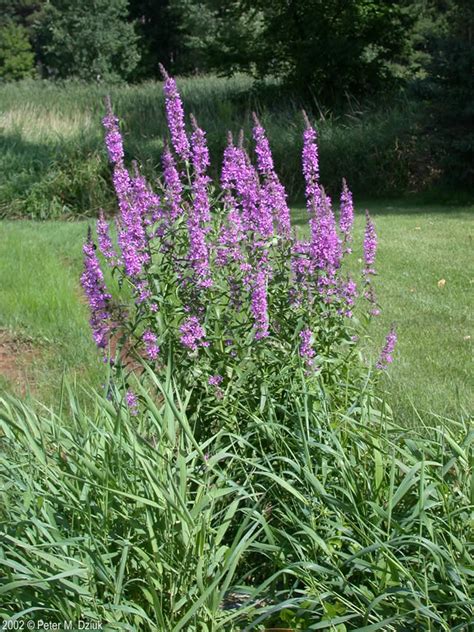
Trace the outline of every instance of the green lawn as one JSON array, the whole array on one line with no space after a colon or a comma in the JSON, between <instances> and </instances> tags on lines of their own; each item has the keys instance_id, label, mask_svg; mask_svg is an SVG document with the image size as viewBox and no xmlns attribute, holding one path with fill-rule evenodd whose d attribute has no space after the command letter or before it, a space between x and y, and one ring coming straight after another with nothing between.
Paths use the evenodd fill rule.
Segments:
<instances>
[{"instance_id":1,"label":"green lawn","mask_svg":"<svg viewBox=\"0 0 474 632\"><path fill-rule=\"evenodd\" d=\"M472 221L474 206L459 209L430 206L413 207L401 202L366 203L374 215L379 236L378 275L376 282L383 314L373 323L374 344L373 353L377 351L391 323L396 322L399 335L395 361L387 376L391 405L407 423L415 419L411 407L457 416L474 410L473 366L474 314L472 295L474 287L473 247L474 225ZM87 222L68 223L54 222L38 223L22 221L18 222L2 222L0 230L0 327L31 341L37 350L32 356L34 378L32 390L34 396L46 402L54 402L58 395L63 372L82 383L100 383L104 368L97 356L89 333L87 309L82 300L79 284L81 268L81 246L87 227ZM359 269L363 225L361 204L356 228L356 240L351 268ZM296 208L293 219L301 226L306 221L304 209ZM13 388L4 378L0 385ZM443 278L446 282L442 288L437 285Z\"/></svg>"}]
</instances>

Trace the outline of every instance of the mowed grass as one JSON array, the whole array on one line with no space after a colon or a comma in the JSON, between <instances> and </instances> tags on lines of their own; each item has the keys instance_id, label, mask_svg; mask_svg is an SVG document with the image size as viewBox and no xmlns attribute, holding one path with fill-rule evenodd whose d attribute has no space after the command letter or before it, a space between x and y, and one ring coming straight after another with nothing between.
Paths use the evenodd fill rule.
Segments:
<instances>
[{"instance_id":1,"label":"mowed grass","mask_svg":"<svg viewBox=\"0 0 474 632\"><path fill-rule=\"evenodd\" d=\"M33 345L36 353L30 354L33 365L30 375L33 379L25 385L15 384L15 374L3 376L2 382L7 388L30 395L46 403L57 403L63 376L87 384L98 384L104 369L97 355L90 333L88 322L88 309L83 299L79 281L81 270L81 244L87 229L87 223L47 222L43 223L17 221L0 223L0 327L6 331L6 338L17 336ZM11 364L21 363L22 357L17 357Z\"/></svg>"},{"instance_id":2,"label":"mowed grass","mask_svg":"<svg viewBox=\"0 0 474 632\"><path fill-rule=\"evenodd\" d=\"M375 357L392 322L396 324L399 337L395 360L385 380L389 400L398 417L407 423L417 423L413 408L456 417L474 412L473 346L474 336L473 300L474 282L473 252L474 226L472 222L474 207L456 209L431 206L411 207L402 202L368 202L358 207L354 252L350 266L355 273L359 271L364 226L363 211L366 205L374 216L379 237L377 292L382 309L382 315L372 322L373 344L370 353ZM35 358L33 396L43 401L57 402L63 374L82 383L99 385L105 370L92 343L88 323L88 314L79 285L82 262L81 247L89 222L4 222L0 230L0 327L31 339L39 349ZM293 220L302 228L306 222L306 210L296 207Z\"/></svg>"}]
</instances>

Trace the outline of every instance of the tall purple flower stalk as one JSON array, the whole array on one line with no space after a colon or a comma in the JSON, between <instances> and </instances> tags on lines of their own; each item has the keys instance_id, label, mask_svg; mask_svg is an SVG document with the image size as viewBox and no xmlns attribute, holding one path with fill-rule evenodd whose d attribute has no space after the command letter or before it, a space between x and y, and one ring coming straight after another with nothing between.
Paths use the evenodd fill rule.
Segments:
<instances>
[{"instance_id":1,"label":"tall purple flower stalk","mask_svg":"<svg viewBox=\"0 0 474 632\"><path fill-rule=\"evenodd\" d=\"M261 193L261 205L268 209L266 212L272 215L275 220L280 233L285 237L289 237L291 228L290 223L290 212L286 201L287 194L276 173L274 167L273 159L269 143L264 129L261 125L255 113L254 114L254 122L253 135L256 145L255 150L257 158L257 168L264 181Z\"/></svg>"},{"instance_id":2,"label":"tall purple flower stalk","mask_svg":"<svg viewBox=\"0 0 474 632\"><path fill-rule=\"evenodd\" d=\"M99 248L102 254L111 266L116 262L117 257L109 231L109 225L104 216L103 211L101 211L97 222L96 229Z\"/></svg>"},{"instance_id":3,"label":"tall purple flower stalk","mask_svg":"<svg viewBox=\"0 0 474 632\"><path fill-rule=\"evenodd\" d=\"M381 313L377 305L377 300L374 288L371 283L371 275L375 275L376 271L374 266L377 249L377 237L375 227L371 219L368 211L366 209L366 225L364 239L364 266L363 275L365 279L366 287L364 294L364 296L372 306L370 310L371 315L377 316Z\"/></svg>"},{"instance_id":4,"label":"tall purple flower stalk","mask_svg":"<svg viewBox=\"0 0 474 632\"><path fill-rule=\"evenodd\" d=\"M226 265L231 261L237 261L242 260L242 253L240 248L240 244L244 236L244 230L241 216L237 200L234 194L234 189L237 176L236 170L237 166L237 151L234 145L231 133L228 134L228 144L224 152L223 162L221 176L221 184L224 194L224 205L227 212L226 220L222 225L220 229L218 250L216 262L220 265Z\"/></svg>"},{"instance_id":5,"label":"tall purple flower stalk","mask_svg":"<svg viewBox=\"0 0 474 632\"><path fill-rule=\"evenodd\" d=\"M103 125L106 130L106 145L110 161L114 164L119 164L123 163L124 153L122 137L119 130L119 120L113 113L110 98L107 97L106 102L106 108L107 110L106 115L103 119Z\"/></svg>"},{"instance_id":6,"label":"tall purple flower stalk","mask_svg":"<svg viewBox=\"0 0 474 632\"><path fill-rule=\"evenodd\" d=\"M396 345L397 340L397 336L394 324L392 326L388 334L387 333L385 344L381 351L379 358L376 364L376 369L383 370L387 369L388 365L393 362L393 357L392 355Z\"/></svg>"},{"instance_id":7,"label":"tall purple flower stalk","mask_svg":"<svg viewBox=\"0 0 474 632\"><path fill-rule=\"evenodd\" d=\"M310 218L311 238L311 253L317 269L326 273L327 277L332 278L337 270L340 266L342 254L341 242L337 232L336 222L332 208L330 198L321 189L312 217Z\"/></svg>"},{"instance_id":8,"label":"tall purple flower stalk","mask_svg":"<svg viewBox=\"0 0 474 632\"><path fill-rule=\"evenodd\" d=\"M273 223L272 208L267 204L262 204L261 189L258 174L242 146L243 136L237 148L231 144L227 147L224 163L222 178L223 187L230 191L234 190L240 207L242 230L255 241L259 237L268 238L273 235Z\"/></svg>"},{"instance_id":9,"label":"tall purple flower stalk","mask_svg":"<svg viewBox=\"0 0 474 632\"><path fill-rule=\"evenodd\" d=\"M197 125L193 118L193 125L194 129L191 140L192 152L192 163L194 171L194 176L192 186L192 193L193 199L188 218L189 254L190 263L196 277L198 287L210 287L212 283L209 258L209 250L206 240L206 235L209 229L210 213L210 204L208 194L208 187L210 180L206 173L209 162L209 155L204 132Z\"/></svg>"},{"instance_id":10,"label":"tall purple flower stalk","mask_svg":"<svg viewBox=\"0 0 474 632\"><path fill-rule=\"evenodd\" d=\"M352 238L352 230L354 219L354 211L352 194L348 187L345 179L343 179L343 187L341 195L339 226L342 234L343 234L343 243L344 251L348 253L352 252L350 245Z\"/></svg>"},{"instance_id":11,"label":"tall purple flower stalk","mask_svg":"<svg viewBox=\"0 0 474 632\"><path fill-rule=\"evenodd\" d=\"M114 168L113 180L120 210L120 214L117 220L118 244L121 250L122 259L127 276L134 278L142 272L143 265L149 261L148 246L148 238L145 227L147 213L153 208L159 207L159 199L150 191L141 175L137 173L135 177L131 178L123 162L123 145L118 125L118 120L113 114L108 101L108 112L103 121L106 132L106 143L109 155Z\"/></svg>"},{"instance_id":12,"label":"tall purple flower stalk","mask_svg":"<svg viewBox=\"0 0 474 632\"><path fill-rule=\"evenodd\" d=\"M81 284L87 298L91 314L90 323L94 340L99 348L104 349L107 347L111 330L110 315L108 306L111 296L106 289L104 278L96 252L96 248L93 242L89 231L88 239L83 247L84 259L84 270L81 276Z\"/></svg>"},{"instance_id":13,"label":"tall purple flower stalk","mask_svg":"<svg viewBox=\"0 0 474 632\"><path fill-rule=\"evenodd\" d=\"M189 141L185 130L184 113L182 102L174 79L170 77L162 65L160 63L159 67L164 80L165 106L168 126L170 133L173 147L178 157L185 161L189 161L191 153Z\"/></svg>"},{"instance_id":14,"label":"tall purple flower stalk","mask_svg":"<svg viewBox=\"0 0 474 632\"><path fill-rule=\"evenodd\" d=\"M175 221L182 213L182 202L183 186L172 154L167 144L162 155L163 171L163 176L165 188L165 195L164 200L167 206L171 221Z\"/></svg>"},{"instance_id":15,"label":"tall purple flower stalk","mask_svg":"<svg viewBox=\"0 0 474 632\"><path fill-rule=\"evenodd\" d=\"M368 210L366 210L366 224L364 240L364 259L365 263L364 274L367 277L375 274L374 266L377 247L377 237L374 225L370 217Z\"/></svg>"},{"instance_id":16,"label":"tall purple flower stalk","mask_svg":"<svg viewBox=\"0 0 474 632\"><path fill-rule=\"evenodd\" d=\"M317 141L317 135L316 131L311 125L307 116L304 112L306 127L303 136L303 150L302 157L303 173L305 181L305 192L308 211L312 214L317 205L320 196L319 175L319 159Z\"/></svg>"}]
</instances>

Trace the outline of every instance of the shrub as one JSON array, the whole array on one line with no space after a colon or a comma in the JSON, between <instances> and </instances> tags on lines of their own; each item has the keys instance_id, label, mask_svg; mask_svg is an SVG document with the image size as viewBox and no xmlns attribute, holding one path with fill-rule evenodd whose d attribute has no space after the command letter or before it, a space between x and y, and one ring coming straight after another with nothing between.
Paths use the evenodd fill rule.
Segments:
<instances>
[{"instance_id":1,"label":"shrub","mask_svg":"<svg viewBox=\"0 0 474 632\"><path fill-rule=\"evenodd\" d=\"M7 81L13 81L32 76L34 68L34 54L31 47L26 29L12 22L8 22L0 27L0 79Z\"/></svg>"}]
</instances>

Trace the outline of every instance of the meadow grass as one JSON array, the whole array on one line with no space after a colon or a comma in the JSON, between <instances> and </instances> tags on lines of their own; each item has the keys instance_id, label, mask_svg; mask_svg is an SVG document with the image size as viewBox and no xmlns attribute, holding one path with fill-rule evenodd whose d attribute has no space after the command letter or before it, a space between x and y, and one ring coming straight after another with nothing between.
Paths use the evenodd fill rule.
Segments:
<instances>
[{"instance_id":1,"label":"meadow grass","mask_svg":"<svg viewBox=\"0 0 474 632\"><path fill-rule=\"evenodd\" d=\"M387 396L399 419L407 423L417 422L412 408L444 415L462 415L474 411L474 391L472 377L472 358L474 331L472 303L469 299L474 285L474 277L470 266L473 236L471 219L474 206L454 209L438 206L408 206L401 201L367 202L357 207L354 252L350 266L355 273L361 268L358 259L362 250L363 209L367 206L374 215L379 236L379 246L376 287L383 314L372 322L371 330L374 339L367 354L375 357L392 322L396 322L399 338L395 360L386 377ZM3 254L0 264L0 326L32 339L42 351L35 360L34 395L47 402L57 402L62 373L84 384L99 385L105 370L96 353L89 330L87 308L82 298L79 282L82 266L81 246L90 222L5 222L1 223L0 244ZM306 223L306 210L294 208L293 220L302 230Z\"/></svg>"},{"instance_id":2,"label":"meadow grass","mask_svg":"<svg viewBox=\"0 0 474 632\"><path fill-rule=\"evenodd\" d=\"M131 86L112 86L68 84L27 81L0 87L0 126L1 132L0 183L0 215L7 217L55 218L66 215L94 214L100 207L113 209L113 198L101 124L104 113L104 96L110 95L114 109L121 119L127 156L137 160L149 176L156 173L166 132L161 82L153 82ZM372 109L351 105L345 113L338 115L322 112L316 104L304 104L318 125L322 180L331 192L339 188L342 175L346 177L352 189L370 195L423 188L431 176L420 144L414 144L414 132L420 117L417 107L407 101L398 102ZM240 75L227 79L209 76L178 80L186 111L194 114L207 134L213 165L219 165L228 129L237 135L242 127L250 139L253 110L257 111L268 132L277 169L292 198L300 194L303 186L300 172L303 120L301 112L302 104L280 93L277 84L266 84L256 88L248 77Z\"/></svg>"}]
</instances>

